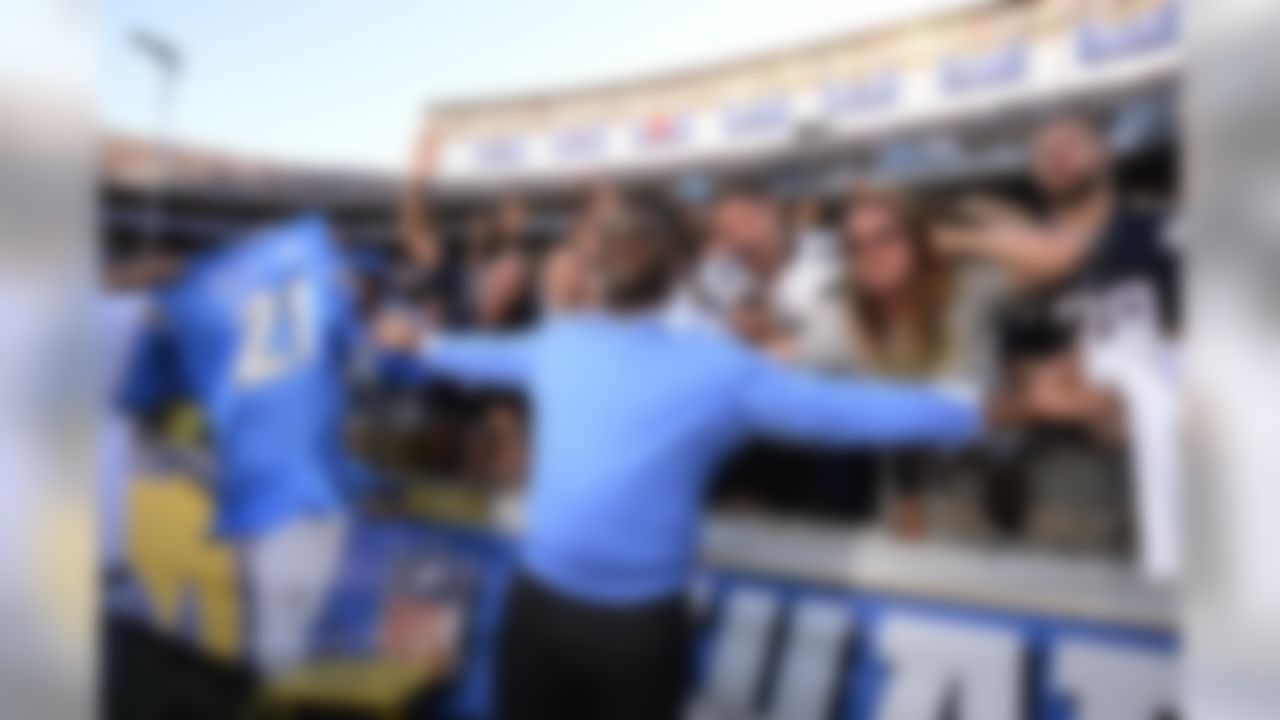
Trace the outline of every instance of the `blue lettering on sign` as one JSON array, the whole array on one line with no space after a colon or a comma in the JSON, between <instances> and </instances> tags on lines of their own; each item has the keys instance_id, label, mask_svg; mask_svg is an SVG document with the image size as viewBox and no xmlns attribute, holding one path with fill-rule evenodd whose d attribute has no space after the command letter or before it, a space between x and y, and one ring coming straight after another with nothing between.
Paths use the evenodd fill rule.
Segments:
<instances>
[{"instance_id":1,"label":"blue lettering on sign","mask_svg":"<svg viewBox=\"0 0 1280 720\"><path fill-rule=\"evenodd\" d=\"M1177 710L1174 638L1166 632L982 609L876 594L832 592L754 576L714 573L703 622L710 637L702 641L699 686L692 703L695 717L751 717L769 720L816 720L835 717L844 720L933 720L944 717L987 720L1013 720L1026 717L1048 720L1098 720L1115 717L1156 720Z\"/></svg>"},{"instance_id":2,"label":"blue lettering on sign","mask_svg":"<svg viewBox=\"0 0 1280 720\"><path fill-rule=\"evenodd\" d=\"M523 159L523 144L517 137L498 137L479 141L474 147L474 156L477 164L487 167L510 167L519 164Z\"/></svg>"},{"instance_id":3,"label":"blue lettering on sign","mask_svg":"<svg viewBox=\"0 0 1280 720\"><path fill-rule=\"evenodd\" d=\"M1179 28L1179 9L1175 0L1166 0L1155 4L1145 11L1121 20L1106 20L1093 17L1083 20L1076 33L1076 44L1078 56L1085 63L1096 64L1172 46L1178 38Z\"/></svg>"},{"instance_id":4,"label":"blue lettering on sign","mask_svg":"<svg viewBox=\"0 0 1280 720\"><path fill-rule=\"evenodd\" d=\"M725 129L729 134L738 135L756 134L779 131L787 127L791 119L791 104L787 95L775 94L766 96L732 106L725 111L723 119Z\"/></svg>"},{"instance_id":5,"label":"blue lettering on sign","mask_svg":"<svg viewBox=\"0 0 1280 720\"><path fill-rule=\"evenodd\" d=\"M830 114L837 115L858 113L887 108L896 102L898 94L897 74L889 71L883 71L854 81L828 81L824 86L822 92L823 108Z\"/></svg>"},{"instance_id":6,"label":"blue lettering on sign","mask_svg":"<svg viewBox=\"0 0 1280 720\"><path fill-rule=\"evenodd\" d=\"M975 55L957 56L945 59L940 68L940 83L950 93L964 93L1007 85L1021 78L1025 70L1027 54L1025 43L1019 40L1012 40L993 51Z\"/></svg>"},{"instance_id":7,"label":"blue lettering on sign","mask_svg":"<svg viewBox=\"0 0 1280 720\"><path fill-rule=\"evenodd\" d=\"M560 157L567 159L583 159L597 156L604 147L605 134L603 127L596 125L583 125L562 130L555 137L553 143L555 154Z\"/></svg>"}]
</instances>

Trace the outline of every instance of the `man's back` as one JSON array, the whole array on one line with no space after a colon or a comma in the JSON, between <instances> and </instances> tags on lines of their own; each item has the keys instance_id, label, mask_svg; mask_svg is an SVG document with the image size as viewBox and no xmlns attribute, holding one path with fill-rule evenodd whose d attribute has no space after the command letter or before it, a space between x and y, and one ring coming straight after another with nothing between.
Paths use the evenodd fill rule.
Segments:
<instances>
[{"instance_id":1,"label":"man's back","mask_svg":"<svg viewBox=\"0 0 1280 720\"><path fill-rule=\"evenodd\" d=\"M980 423L973 407L924 388L829 380L790 371L717 332L677 328L656 314L632 316L601 313L559 317L525 336L446 338L432 341L424 358L438 373L472 383L524 388L533 403L535 435L529 492L529 516L524 561L535 575L568 594L608 603L641 603L678 592L688 577L694 559L702 502L715 466L744 438L757 433L791 441L844 446L864 444L955 443L970 438Z\"/></svg>"},{"instance_id":2,"label":"man's back","mask_svg":"<svg viewBox=\"0 0 1280 720\"><path fill-rule=\"evenodd\" d=\"M530 499L528 561L551 580L575 586L584 580L565 570L563 559L570 556L578 568L597 568L584 591L606 590L628 596L656 596L676 590L692 560L702 499L715 466L742 437L743 428L735 403L734 385L743 381L751 358L725 338L710 332L677 330L652 317L619 321L597 316L582 316L553 323L544 330L533 360L536 369L529 386L534 404L535 435Z\"/></svg>"}]
</instances>

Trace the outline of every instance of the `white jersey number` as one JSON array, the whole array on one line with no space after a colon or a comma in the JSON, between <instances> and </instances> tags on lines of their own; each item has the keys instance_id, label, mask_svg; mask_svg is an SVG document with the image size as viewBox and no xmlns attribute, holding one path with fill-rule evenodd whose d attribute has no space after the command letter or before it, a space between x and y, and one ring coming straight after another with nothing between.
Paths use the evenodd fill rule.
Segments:
<instances>
[{"instance_id":1,"label":"white jersey number","mask_svg":"<svg viewBox=\"0 0 1280 720\"><path fill-rule=\"evenodd\" d=\"M1055 310L1058 319L1078 328L1085 342L1103 340L1125 330L1132 330L1137 326L1154 334L1160 331L1160 309L1156 290L1153 284L1145 280L1130 280L1100 291L1083 292L1068 296L1059 302Z\"/></svg>"},{"instance_id":2,"label":"white jersey number","mask_svg":"<svg viewBox=\"0 0 1280 720\"><path fill-rule=\"evenodd\" d=\"M240 343L235 370L236 383L242 386L257 385L277 379L310 360L316 350L313 294L310 286L304 279L296 279L284 287L262 290L250 296L240 309Z\"/></svg>"}]
</instances>

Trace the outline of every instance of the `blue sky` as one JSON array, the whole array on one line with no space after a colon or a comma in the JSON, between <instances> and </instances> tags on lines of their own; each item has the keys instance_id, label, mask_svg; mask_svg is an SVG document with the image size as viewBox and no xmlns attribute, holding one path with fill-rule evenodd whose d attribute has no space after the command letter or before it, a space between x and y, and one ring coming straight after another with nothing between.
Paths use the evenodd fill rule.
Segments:
<instances>
[{"instance_id":1,"label":"blue sky","mask_svg":"<svg viewBox=\"0 0 1280 720\"><path fill-rule=\"evenodd\" d=\"M99 31L101 117L107 128L149 133L155 126L157 75L129 42L131 29L143 27L164 35L182 48L186 62L172 127L179 141L286 160L329 165L400 169L421 109L432 100L552 87L681 67L824 37L862 24L890 22L941 7L977 4L980 0L108 0L102 4Z\"/></svg>"}]
</instances>

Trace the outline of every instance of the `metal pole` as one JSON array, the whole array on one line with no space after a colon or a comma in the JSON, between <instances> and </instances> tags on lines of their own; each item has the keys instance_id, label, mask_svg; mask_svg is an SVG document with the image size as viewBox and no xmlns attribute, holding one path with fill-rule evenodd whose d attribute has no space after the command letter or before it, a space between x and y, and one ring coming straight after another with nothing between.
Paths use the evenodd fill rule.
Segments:
<instances>
[{"instance_id":1,"label":"metal pole","mask_svg":"<svg viewBox=\"0 0 1280 720\"><path fill-rule=\"evenodd\" d=\"M182 63L181 55L175 46L165 39L146 31L136 31L133 36L135 47L156 66L159 73L159 86L157 94L157 121L153 143L153 170L145 206L142 233L144 245L148 250L156 250L161 243L164 220L164 198L165 186L169 182L172 165L172 145L170 137L174 102Z\"/></svg>"}]
</instances>

